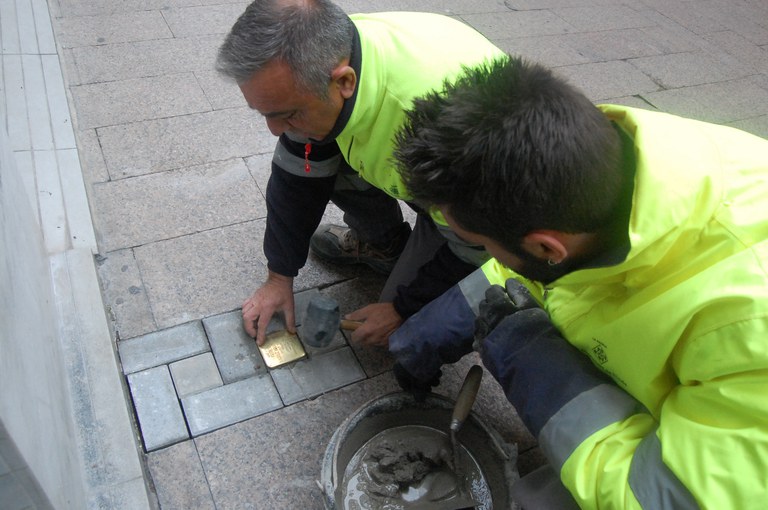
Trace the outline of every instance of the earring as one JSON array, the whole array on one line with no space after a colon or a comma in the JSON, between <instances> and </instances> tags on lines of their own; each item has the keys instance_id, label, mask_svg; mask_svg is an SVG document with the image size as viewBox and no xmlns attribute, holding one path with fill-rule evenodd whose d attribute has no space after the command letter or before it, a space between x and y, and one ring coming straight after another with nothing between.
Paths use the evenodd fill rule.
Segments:
<instances>
[{"instance_id":1,"label":"earring","mask_svg":"<svg viewBox=\"0 0 768 510\"><path fill-rule=\"evenodd\" d=\"M552 260L553 259L548 259L547 262L549 266L554 266L560 263Z\"/></svg>"}]
</instances>

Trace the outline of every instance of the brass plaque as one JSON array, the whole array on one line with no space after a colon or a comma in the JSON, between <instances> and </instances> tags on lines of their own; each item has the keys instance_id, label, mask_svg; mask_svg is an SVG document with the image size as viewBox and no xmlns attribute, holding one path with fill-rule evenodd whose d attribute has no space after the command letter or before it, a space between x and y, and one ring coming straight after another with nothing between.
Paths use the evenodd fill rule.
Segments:
<instances>
[{"instance_id":1,"label":"brass plaque","mask_svg":"<svg viewBox=\"0 0 768 510\"><path fill-rule=\"evenodd\" d=\"M304 358L306 353L297 335L289 333L286 329L268 334L264 343L259 349L267 367L274 368Z\"/></svg>"}]
</instances>

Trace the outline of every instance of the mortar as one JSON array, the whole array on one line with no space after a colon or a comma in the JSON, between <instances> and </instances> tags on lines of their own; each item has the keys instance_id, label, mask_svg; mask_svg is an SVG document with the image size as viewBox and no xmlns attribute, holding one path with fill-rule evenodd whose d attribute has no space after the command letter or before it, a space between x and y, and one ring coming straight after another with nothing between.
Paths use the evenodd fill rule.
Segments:
<instances>
[{"instance_id":1,"label":"mortar","mask_svg":"<svg viewBox=\"0 0 768 510\"><path fill-rule=\"evenodd\" d=\"M454 402L442 396L431 394L420 404L408 393L396 392L375 399L365 404L341 423L333 435L327 447L322 463L320 483L326 510L350 510L344 507L344 492L343 481L346 468L357 452L379 433L393 428L413 425L430 428L444 435L449 429ZM509 509L517 508L510 495L510 487L519 477L516 466L517 458L516 446L505 443L496 431L482 421L475 413L471 412L463 426L458 438L459 442L471 456L490 490L492 504L487 504L482 508Z\"/></svg>"}]
</instances>

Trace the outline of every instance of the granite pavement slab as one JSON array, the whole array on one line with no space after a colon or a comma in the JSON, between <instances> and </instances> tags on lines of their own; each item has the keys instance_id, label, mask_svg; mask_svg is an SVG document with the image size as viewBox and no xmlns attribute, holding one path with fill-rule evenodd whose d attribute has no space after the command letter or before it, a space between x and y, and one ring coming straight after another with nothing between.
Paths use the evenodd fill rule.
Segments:
<instances>
[{"instance_id":1,"label":"granite pavement slab","mask_svg":"<svg viewBox=\"0 0 768 510\"><path fill-rule=\"evenodd\" d=\"M128 249L110 252L97 258L97 268L107 309L112 320L117 339L127 339L156 331L157 328L140 272L132 250Z\"/></svg>"},{"instance_id":2,"label":"granite pavement slab","mask_svg":"<svg viewBox=\"0 0 768 510\"><path fill-rule=\"evenodd\" d=\"M645 99L661 111L714 123L725 123L754 118L768 114L768 89L758 86L750 77L736 80L727 81L669 90L664 90L641 94Z\"/></svg>"},{"instance_id":3,"label":"granite pavement slab","mask_svg":"<svg viewBox=\"0 0 768 510\"><path fill-rule=\"evenodd\" d=\"M129 79L100 83L94 83L77 86L70 89L77 112L77 125L79 129L86 129L189 114L212 110L210 103L191 72L183 72L152 77Z\"/></svg>"},{"instance_id":4,"label":"granite pavement slab","mask_svg":"<svg viewBox=\"0 0 768 510\"><path fill-rule=\"evenodd\" d=\"M321 494L316 482L319 478L322 458L332 434L345 418L371 399L399 389L389 373L291 406L195 438L195 443L217 508L259 509L264 508L297 508L310 510L322 508ZM182 471L174 470L173 478L183 477Z\"/></svg>"},{"instance_id":5,"label":"granite pavement slab","mask_svg":"<svg viewBox=\"0 0 768 510\"><path fill-rule=\"evenodd\" d=\"M264 234L264 220L257 220L224 227L144 245L133 249L158 327L164 328L239 308L242 302L267 275L261 247L261 240Z\"/></svg>"},{"instance_id":6,"label":"granite pavement slab","mask_svg":"<svg viewBox=\"0 0 768 510\"><path fill-rule=\"evenodd\" d=\"M147 455L147 462L160 506L164 510L212 510L216 509L194 441L188 440L151 453Z\"/></svg>"},{"instance_id":7,"label":"granite pavement slab","mask_svg":"<svg viewBox=\"0 0 768 510\"><path fill-rule=\"evenodd\" d=\"M163 16L174 36L178 38L207 34L220 34L222 37L227 34L234 23L250 2L241 0L237 3L209 5L198 5L163 9Z\"/></svg>"},{"instance_id":8,"label":"granite pavement slab","mask_svg":"<svg viewBox=\"0 0 768 510\"><path fill-rule=\"evenodd\" d=\"M609 61L556 68L556 71L582 90L585 95L594 101L604 101L611 98L656 91L661 88L641 71L624 61Z\"/></svg>"},{"instance_id":9,"label":"granite pavement slab","mask_svg":"<svg viewBox=\"0 0 768 510\"><path fill-rule=\"evenodd\" d=\"M111 81L131 79L200 70L210 70L215 62L216 53L221 42L221 35L204 35L192 37L150 40L90 46L77 47L65 50L65 54L69 54L68 79L70 86Z\"/></svg>"},{"instance_id":10,"label":"granite pavement slab","mask_svg":"<svg viewBox=\"0 0 768 510\"><path fill-rule=\"evenodd\" d=\"M274 150L275 140L267 131L265 124L258 115L246 107L237 108L172 117L99 128L97 131L105 160L111 178L117 179L231 159L235 157L245 157Z\"/></svg>"},{"instance_id":11,"label":"granite pavement slab","mask_svg":"<svg viewBox=\"0 0 768 510\"><path fill-rule=\"evenodd\" d=\"M97 227L102 240L101 248L108 252L141 245L265 217L266 207L256 183L241 158L227 160L131 178L94 184L92 188L92 202L101 212L97 220Z\"/></svg>"},{"instance_id":12,"label":"granite pavement slab","mask_svg":"<svg viewBox=\"0 0 768 510\"><path fill-rule=\"evenodd\" d=\"M58 41L62 48L67 48L140 41L151 39L162 39L174 37L160 10L142 10L112 14L105 14L86 16L75 16L53 19Z\"/></svg>"},{"instance_id":13,"label":"granite pavement slab","mask_svg":"<svg viewBox=\"0 0 768 510\"><path fill-rule=\"evenodd\" d=\"M491 39L507 39L513 37L563 34L576 31L574 27L550 11L546 10L536 10L532 11L509 11L461 15L461 19Z\"/></svg>"}]
</instances>

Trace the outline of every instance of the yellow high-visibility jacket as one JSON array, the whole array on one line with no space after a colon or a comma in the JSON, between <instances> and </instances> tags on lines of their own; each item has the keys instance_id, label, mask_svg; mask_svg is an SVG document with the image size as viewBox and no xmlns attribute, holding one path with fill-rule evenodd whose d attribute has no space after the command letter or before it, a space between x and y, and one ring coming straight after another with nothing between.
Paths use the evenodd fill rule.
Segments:
<instances>
[{"instance_id":1,"label":"yellow high-visibility jacket","mask_svg":"<svg viewBox=\"0 0 768 510\"><path fill-rule=\"evenodd\" d=\"M570 357L555 355L556 344L535 338L526 346L507 327L508 343L482 356L513 402L525 402L525 419L563 482L583 509L687 508L764 509L768 503L768 141L741 131L665 114L605 104L600 108L634 140L636 171L632 210L628 230L631 247L625 260L617 265L574 271L545 287L523 280L578 358L589 358L588 368L573 368ZM411 318L391 339L390 348L409 370L431 370L425 358L442 356L441 363L457 358L462 337L471 334L471 324L484 291L491 283L501 283L514 274L493 259L448 294ZM421 328L430 316L435 337L405 345ZM592 376L578 376L596 367L612 379L609 385ZM528 371L532 388L511 387ZM535 399L546 392L568 398Z\"/></svg>"}]
</instances>

